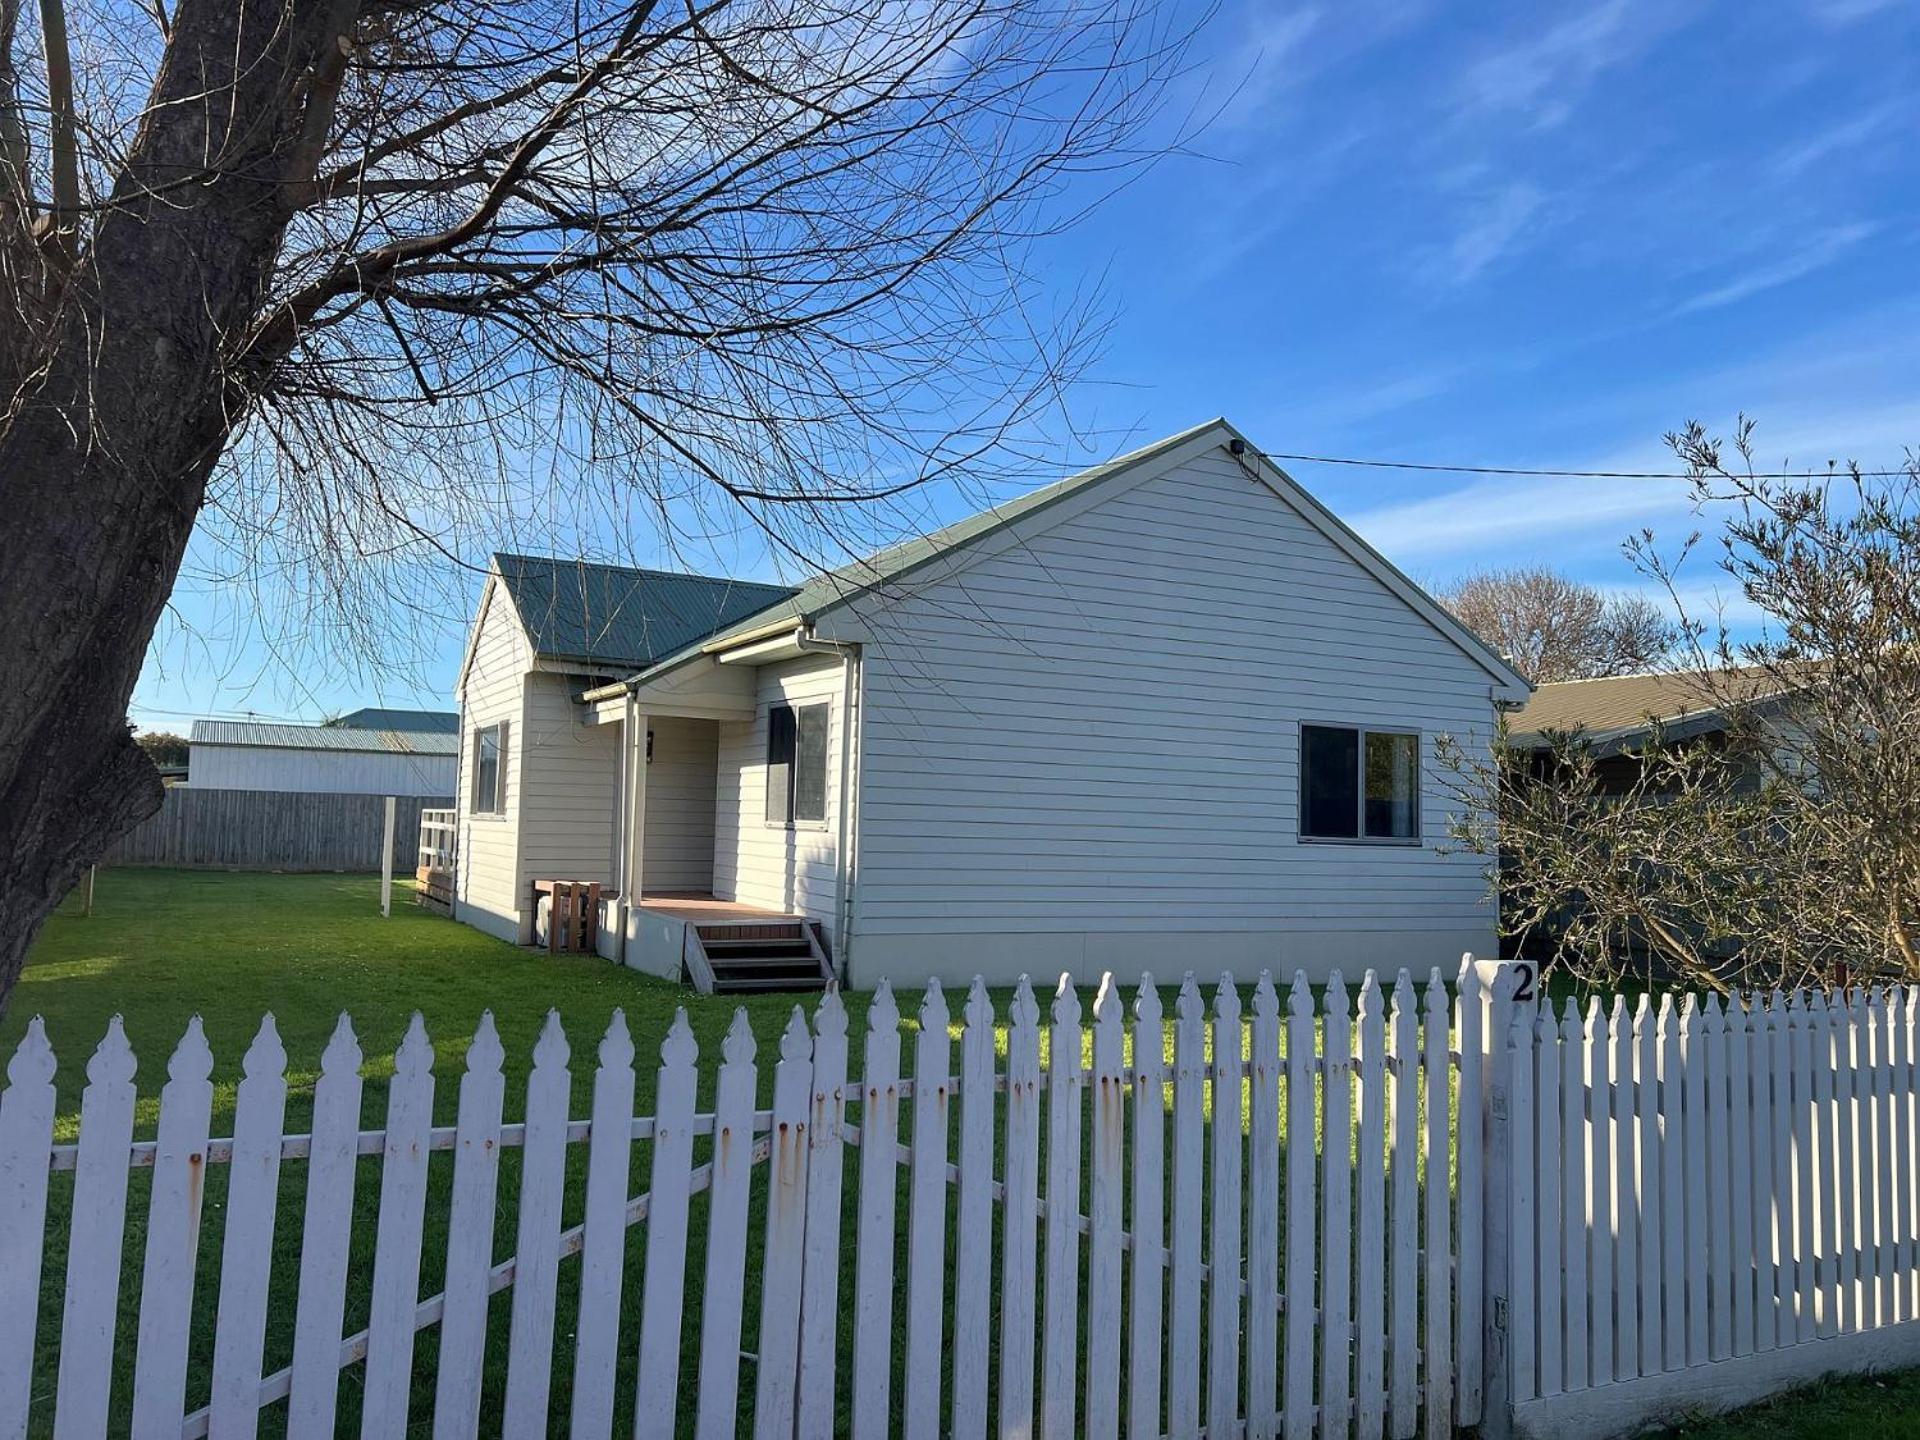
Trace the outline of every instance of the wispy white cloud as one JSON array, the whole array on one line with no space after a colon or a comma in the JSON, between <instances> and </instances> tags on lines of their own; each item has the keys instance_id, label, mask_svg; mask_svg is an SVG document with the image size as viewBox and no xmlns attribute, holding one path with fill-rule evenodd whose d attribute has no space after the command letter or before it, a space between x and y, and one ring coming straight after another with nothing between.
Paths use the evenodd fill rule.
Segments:
<instances>
[{"instance_id":1,"label":"wispy white cloud","mask_svg":"<svg viewBox=\"0 0 1920 1440\"><path fill-rule=\"evenodd\" d=\"M1639 526L1686 516L1692 508L1691 492L1683 482L1558 479L1485 479L1415 501L1386 506L1350 517L1354 528L1385 554L1402 563L1446 557L1472 557L1501 562L1531 558L1518 543L1575 534L1586 540L1601 533L1614 545Z\"/></svg>"},{"instance_id":2,"label":"wispy white cloud","mask_svg":"<svg viewBox=\"0 0 1920 1440\"><path fill-rule=\"evenodd\" d=\"M1523 247L1538 228L1547 197L1544 191L1529 181L1519 180L1497 186L1477 197L1467 208L1463 222L1447 242L1423 256L1418 266L1419 275L1426 280L1457 286L1471 283L1484 271Z\"/></svg>"},{"instance_id":3,"label":"wispy white cloud","mask_svg":"<svg viewBox=\"0 0 1920 1440\"><path fill-rule=\"evenodd\" d=\"M1829 266L1847 252L1881 228L1874 222L1856 222L1827 228L1793 252L1771 258L1710 289L1697 293L1675 308L1678 315L1727 306L1794 281Z\"/></svg>"},{"instance_id":4,"label":"wispy white cloud","mask_svg":"<svg viewBox=\"0 0 1920 1440\"><path fill-rule=\"evenodd\" d=\"M1674 6L1645 7L1628 0L1604 0L1542 30L1508 42L1484 54L1467 68L1460 88L1461 109L1525 113L1540 127L1555 126L1567 118L1602 74L1641 53L1673 17Z\"/></svg>"},{"instance_id":5,"label":"wispy white cloud","mask_svg":"<svg viewBox=\"0 0 1920 1440\"><path fill-rule=\"evenodd\" d=\"M1772 166L1773 174L1784 180L1796 179L1822 162L1888 134L1903 117L1905 106L1898 101L1889 100L1806 137L1780 152Z\"/></svg>"}]
</instances>

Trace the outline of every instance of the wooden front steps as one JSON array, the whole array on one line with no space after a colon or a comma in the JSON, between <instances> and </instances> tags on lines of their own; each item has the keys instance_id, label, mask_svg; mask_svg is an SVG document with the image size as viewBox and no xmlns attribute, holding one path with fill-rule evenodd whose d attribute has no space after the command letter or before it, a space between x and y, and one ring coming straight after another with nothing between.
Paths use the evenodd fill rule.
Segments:
<instances>
[{"instance_id":1,"label":"wooden front steps","mask_svg":"<svg viewBox=\"0 0 1920 1440\"><path fill-rule=\"evenodd\" d=\"M833 969L814 923L799 918L746 922L716 922L688 924L686 934L687 970L696 988L704 993L800 992L822 990L833 978Z\"/></svg>"}]
</instances>

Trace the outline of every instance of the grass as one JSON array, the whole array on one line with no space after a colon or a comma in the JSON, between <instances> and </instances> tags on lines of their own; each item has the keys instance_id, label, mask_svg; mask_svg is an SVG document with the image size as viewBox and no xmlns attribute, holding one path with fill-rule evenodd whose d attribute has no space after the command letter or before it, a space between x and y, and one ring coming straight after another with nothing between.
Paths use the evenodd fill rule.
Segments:
<instances>
[{"instance_id":1,"label":"grass","mask_svg":"<svg viewBox=\"0 0 1920 1440\"><path fill-rule=\"evenodd\" d=\"M229 1134L241 1059L263 1012L272 1011L289 1056L286 1131L307 1129L320 1054L341 1010L351 1012L367 1061L362 1125L381 1127L392 1055L414 1010L423 1015L436 1052L436 1123L453 1123L464 1054L483 1010L492 1008L506 1051L507 1120L520 1119L533 1042L549 1008L559 1011L573 1049L573 1114L586 1114L595 1046L616 1007L623 1009L636 1046L636 1110L651 1110L659 1042L682 1005L705 1057L714 1057L737 1004L746 1008L759 1047L761 1105L769 1104L777 1040L795 997L707 998L589 957L552 957L519 949L401 902L385 921L378 915L378 880L369 877L115 870L102 873L91 918L69 908L48 922L0 1024L0 1056L10 1055L31 1015L42 1015L59 1059L57 1137L76 1139L86 1060L114 1014L121 1014L139 1060L136 1135L153 1135L167 1058L191 1015L199 1013L215 1057L213 1133ZM34 1432L50 1430L72 1176L54 1176L43 1278ZM295 1276L304 1189L303 1166L284 1166L265 1362L271 1371L290 1360ZM214 1166L209 1178L198 1271L188 1394L189 1408L206 1402L226 1171ZM124 1434L130 1402L139 1274L144 1252L149 1171L136 1171L130 1188L112 1409ZM369 1157L359 1168L346 1324L351 1332L366 1324L379 1162ZM630 1433L644 1226L629 1230L617 1430ZM423 1258L422 1295L440 1290L450 1158L435 1156ZM563 1432L571 1381L571 1324L580 1267L563 1265L556 1339L554 1425ZM513 1254L519 1152L503 1152L495 1249L498 1259ZM504 1385L507 1291L491 1307L486 1410L497 1408ZM417 1341L414 1420L421 1434L429 1430L437 1332L429 1328ZM695 1201L686 1334L697 1336L699 1279L704 1263L704 1205ZM565 1224L582 1218L586 1146L571 1146ZM341 1374L341 1433L357 1433L360 1369ZM850 1050L857 1070L867 1006L850 1004ZM748 1327L757 1323L757 1269L749 1255ZM282 1433L284 1405L262 1412L262 1434ZM710 1107L714 1065L702 1058L702 1108ZM635 1190L643 1189L648 1158L643 1145L634 1153ZM689 1374L698 1347L686 1345Z\"/></svg>"},{"instance_id":2,"label":"grass","mask_svg":"<svg viewBox=\"0 0 1920 1440\"><path fill-rule=\"evenodd\" d=\"M1840 1435L1852 1440L1920 1440L1920 1369L1879 1375L1828 1379L1737 1412L1684 1424L1663 1433L1671 1440L1821 1440Z\"/></svg>"}]
</instances>

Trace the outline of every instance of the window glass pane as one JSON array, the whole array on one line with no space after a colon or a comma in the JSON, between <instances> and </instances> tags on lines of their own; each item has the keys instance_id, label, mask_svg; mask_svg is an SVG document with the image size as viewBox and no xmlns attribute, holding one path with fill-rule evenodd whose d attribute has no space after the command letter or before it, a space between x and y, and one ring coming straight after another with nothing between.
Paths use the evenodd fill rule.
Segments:
<instances>
[{"instance_id":1,"label":"window glass pane","mask_svg":"<svg viewBox=\"0 0 1920 1440\"><path fill-rule=\"evenodd\" d=\"M795 756L793 820L818 823L826 820L826 767L828 748L828 706L812 705L797 709L797 740Z\"/></svg>"},{"instance_id":2,"label":"window glass pane","mask_svg":"<svg viewBox=\"0 0 1920 1440\"><path fill-rule=\"evenodd\" d=\"M500 731L498 725L476 731L475 737L473 807L476 813L496 813L499 809L499 783Z\"/></svg>"},{"instance_id":3,"label":"window glass pane","mask_svg":"<svg viewBox=\"0 0 1920 1440\"><path fill-rule=\"evenodd\" d=\"M1366 834L1370 838L1414 839L1418 833L1419 767L1419 737L1405 734L1369 733L1366 738Z\"/></svg>"},{"instance_id":4,"label":"window glass pane","mask_svg":"<svg viewBox=\"0 0 1920 1440\"><path fill-rule=\"evenodd\" d=\"M1359 732L1351 728L1307 725L1301 729L1301 834L1327 838L1358 838L1359 799Z\"/></svg>"},{"instance_id":5,"label":"window glass pane","mask_svg":"<svg viewBox=\"0 0 1920 1440\"><path fill-rule=\"evenodd\" d=\"M790 706L774 706L769 712L765 815L768 823L787 823L791 817L792 791L792 770L795 747L795 713Z\"/></svg>"}]
</instances>

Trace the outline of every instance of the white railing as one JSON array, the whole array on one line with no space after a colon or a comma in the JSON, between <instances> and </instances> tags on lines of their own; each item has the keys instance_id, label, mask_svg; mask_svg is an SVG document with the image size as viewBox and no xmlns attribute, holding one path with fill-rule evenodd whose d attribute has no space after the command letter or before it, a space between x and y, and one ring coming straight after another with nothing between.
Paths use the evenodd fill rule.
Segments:
<instances>
[{"instance_id":1,"label":"white railing","mask_svg":"<svg viewBox=\"0 0 1920 1440\"><path fill-rule=\"evenodd\" d=\"M828 1436L845 1395L855 1436L905 1436L1281 1434L1440 1435L1481 1418L1481 1125L1451 1119L1480 1116L1482 1001L1470 967L1458 1010L1436 971L1420 994L1405 971L1386 996L1368 975L1353 1000L1336 980L1319 1004L1300 976L1284 1004L1264 975L1246 998L1224 981L1208 1007L1190 976L1164 1019L1158 990L1101 986L1086 1027L1078 994L1063 979L1046 1028L1024 982L1012 999L1002 1040L987 990L976 981L955 1021L937 984L924 995L905 1076L901 1019L886 988L873 995L855 1080L840 996L827 993L808 1026L797 1007L779 1042L768 1109L758 1109L759 1060L743 1011L722 1043L711 1114L695 1112L701 1061L683 1014L661 1040L653 1116L634 1115L634 1045L618 1012L599 1046L588 1116L572 1118L568 1041L552 1016L535 1048L521 1122L504 1124L504 1053L489 1016L469 1046L454 1126L433 1126L432 1048L417 1017L394 1058L384 1130L359 1130L362 1054L344 1017L322 1058L309 1135L284 1135L285 1056L269 1017L245 1058L231 1139L210 1139L212 1056L196 1022L171 1057L154 1140L134 1141L134 1054L116 1021L90 1061L78 1144L54 1144L53 1054L37 1021L13 1057L0 1115L0 1435L52 1421L60 1435L102 1434L110 1417L128 1174L152 1169L130 1394L143 1433L250 1433L263 1408L285 1403L290 1436L331 1436L342 1369L362 1365L363 1435L399 1435L415 1399L414 1335L439 1324L435 1433L473 1433L481 1398L489 1293L513 1288L500 1428L510 1435L546 1433L556 1329L571 1333L573 1433L606 1434L616 1409L622 1291L639 1290L637 1437L733 1435L748 1392L757 1436ZM282 1165L306 1165L290 1364L264 1373L267 1313ZM189 1340L206 1165L230 1166L210 1375L189 1394ZM342 1334L359 1159L379 1155L381 1176L367 1328ZM49 1175L75 1171L61 1333L36 1336ZM444 1292L418 1299L429 1170L444 1151L450 1170ZM520 1149L516 1255L495 1264L491 1245L502 1148ZM588 1146L584 1217L569 1229L560 1222L568 1146ZM32 1389L36 1345L59 1348L52 1396ZM559 1267L578 1258L578 1309L556 1316ZM644 1270L624 1267L627 1227L647 1225ZM694 1225L705 1224L704 1272L685 1273ZM756 1190L764 1193L756 1268L746 1269ZM683 1345L697 1347L697 1384L681 1392ZM904 1225L905 1275L895 1276L895 1240ZM690 1296L700 1303L697 1331L682 1327ZM852 1346L837 1342L842 1310L851 1313Z\"/></svg>"},{"instance_id":2,"label":"white railing","mask_svg":"<svg viewBox=\"0 0 1920 1440\"><path fill-rule=\"evenodd\" d=\"M419 869L449 871L453 869L457 837L456 811L452 809L434 809L421 811L417 864Z\"/></svg>"}]
</instances>

